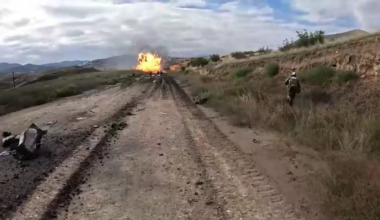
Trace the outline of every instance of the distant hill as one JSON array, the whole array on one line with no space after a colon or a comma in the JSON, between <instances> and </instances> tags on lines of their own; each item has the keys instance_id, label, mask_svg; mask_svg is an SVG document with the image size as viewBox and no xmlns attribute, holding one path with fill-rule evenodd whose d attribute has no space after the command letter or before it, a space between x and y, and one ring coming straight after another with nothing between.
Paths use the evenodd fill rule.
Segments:
<instances>
[{"instance_id":1,"label":"distant hill","mask_svg":"<svg viewBox=\"0 0 380 220\"><path fill-rule=\"evenodd\" d=\"M23 65L16 63L0 63L0 71L3 70L14 68L21 66Z\"/></svg>"},{"instance_id":2,"label":"distant hill","mask_svg":"<svg viewBox=\"0 0 380 220\"><path fill-rule=\"evenodd\" d=\"M136 65L137 61L137 57L134 55L119 55L121 56L116 56L103 59L99 59L87 62L84 66L92 67L97 68L106 68L125 69L130 69L134 67Z\"/></svg>"},{"instance_id":3,"label":"distant hill","mask_svg":"<svg viewBox=\"0 0 380 220\"><path fill-rule=\"evenodd\" d=\"M361 30L357 29L355 30L348 31L346 32L333 34L327 35L325 35L325 39L326 41L330 41L343 40L351 38L363 37L370 34L371 33Z\"/></svg>"},{"instance_id":4,"label":"distant hill","mask_svg":"<svg viewBox=\"0 0 380 220\"><path fill-rule=\"evenodd\" d=\"M29 64L23 65L15 63L0 63L0 74L5 74L14 72L15 73L33 73L61 68L74 66L83 65L87 63L89 61L63 61L65 62L54 63L50 63L41 65Z\"/></svg>"},{"instance_id":5,"label":"distant hill","mask_svg":"<svg viewBox=\"0 0 380 220\"><path fill-rule=\"evenodd\" d=\"M6 74L14 72L15 73L37 73L56 69L61 68L77 66L90 67L100 69L130 69L134 68L137 64L137 55L124 54L124 55L109 57L110 58L99 59L91 61L82 60L70 61L66 61L55 63L50 63L41 65L29 64L23 65L15 63L0 63L0 74ZM169 57L163 57L163 67L172 65L177 60L183 58Z\"/></svg>"},{"instance_id":6,"label":"distant hill","mask_svg":"<svg viewBox=\"0 0 380 220\"><path fill-rule=\"evenodd\" d=\"M51 63L45 64L42 66L49 67L60 68L76 66L80 66L84 65L89 62L87 61L81 60L78 60L74 61L66 61L55 63Z\"/></svg>"}]
</instances>

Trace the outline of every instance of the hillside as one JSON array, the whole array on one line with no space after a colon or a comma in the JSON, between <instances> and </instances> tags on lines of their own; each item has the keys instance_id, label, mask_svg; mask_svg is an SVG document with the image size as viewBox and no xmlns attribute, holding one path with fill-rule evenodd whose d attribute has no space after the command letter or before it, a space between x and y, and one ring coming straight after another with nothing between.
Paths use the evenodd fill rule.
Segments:
<instances>
[{"instance_id":1,"label":"hillside","mask_svg":"<svg viewBox=\"0 0 380 220\"><path fill-rule=\"evenodd\" d=\"M363 37L370 34L370 33L365 31L356 29L357 30L353 30L345 32L335 34L325 35L326 42L327 41L336 41L348 39L353 38Z\"/></svg>"},{"instance_id":2,"label":"hillside","mask_svg":"<svg viewBox=\"0 0 380 220\"><path fill-rule=\"evenodd\" d=\"M90 67L73 66L75 67L67 67L59 68L52 70L44 71L34 74L15 74L15 82L16 88L24 86L30 84L45 81L53 80L62 77L70 77L76 75L87 73L94 73L100 71L94 68ZM8 90L13 88L13 78L12 74L5 74L0 76L0 90Z\"/></svg>"},{"instance_id":3,"label":"hillside","mask_svg":"<svg viewBox=\"0 0 380 220\"><path fill-rule=\"evenodd\" d=\"M266 146L271 149L254 149L263 153L258 155L280 155L277 161L274 156L265 158L267 164L279 167L284 166L292 179L291 183L282 179L278 173L279 169L273 172L274 179L282 185L284 191L294 190L299 195L289 194L300 201L313 203L318 210L309 210L310 220L317 215L323 214L324 219L344 220L349 219L377 219L380 202L380 177L378 167L380 167L380 108L378 104L380 100L380 34L371 34L347 41L338 43L299 49L294 51L258 56L254 58L230 62L211 63L203 68L197 67L187 68L179 77L197 100L206 100L205 105L213 108L229 119L232 124L241 127L248 127L254 134L258 130L273 131L280 136L279 146ZM284 81L295 68L303 90L296 96L294 106L289 108L286 102L287 92ZM304 197L302 192L317 192ZM259 156L251 155L258 160L262 160ZM267 138L264 133L262 139ZM336 35L341 37L347 35Z\"/></svg>"}]
</instances>

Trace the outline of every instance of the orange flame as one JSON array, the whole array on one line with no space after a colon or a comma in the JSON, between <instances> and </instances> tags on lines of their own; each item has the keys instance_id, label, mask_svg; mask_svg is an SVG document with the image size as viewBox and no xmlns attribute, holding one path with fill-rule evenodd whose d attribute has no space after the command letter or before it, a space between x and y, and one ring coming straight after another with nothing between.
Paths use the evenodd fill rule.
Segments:
<instances>
[{"instance_id":1,"label":"orange flame","mask_svg":"<svg viewBox=\"0 0 380 220\"><path fill-rule=\"evenodd\" d=\"M154 73L161 70L161 62L162 58L158 56L159 55L152 53L148 52L146 53L140 53L138 54L138 58L139 64L134 68L137 70L143 71L144 72L150 72Z\"/></svg>"}]
</instances>

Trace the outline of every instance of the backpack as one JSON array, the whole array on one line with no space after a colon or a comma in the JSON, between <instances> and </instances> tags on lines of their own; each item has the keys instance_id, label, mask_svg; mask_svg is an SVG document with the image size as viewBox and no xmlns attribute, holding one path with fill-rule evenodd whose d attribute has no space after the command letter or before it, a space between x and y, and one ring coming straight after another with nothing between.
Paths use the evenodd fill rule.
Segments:
<instances>
[{"instance_id":1,"label":"backpack","mask_svg":"<svg viewBox=\"0 0 380 220\"><path fill-rule=\"evenodd\" d=\"M37 155L37 154L40 147L40 143L42 138L47 132L47 131L42 130L34 124L31 124L20 136L18 145L13 147L12 152L12 154L16 159L21 160L25 160L32 159L38 156Z\"/></svg>"}]
</instances>

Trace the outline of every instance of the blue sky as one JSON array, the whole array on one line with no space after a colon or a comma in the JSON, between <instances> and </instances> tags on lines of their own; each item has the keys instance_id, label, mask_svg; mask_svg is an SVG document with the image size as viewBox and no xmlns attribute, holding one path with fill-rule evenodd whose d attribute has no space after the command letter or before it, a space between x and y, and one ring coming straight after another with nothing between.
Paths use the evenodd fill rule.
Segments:
<instances>
[{"instance_id":1,"label":"blue sky","mask_svg":"<svg viewBox=\"0 0 380 220\"><path fill-rule=\"evenodd\" d=\"M2 34L0 38L0 62L41 63L80 59L94 59L123 54L136 54L143 49L159 48L163 53L175 56L195 56L214 53L225 54L235 51L252 50L267 46L276 49L285 38L295 37L297 31L305 29L310 31L322 30L328 33L336 33L354 29L375 30L380 30L380 0L358 0L354 1L340 0L229 0L222 1L212 0L49 0L1 0L0 11L0 30Z\"/></svg>"}]
</instances>

